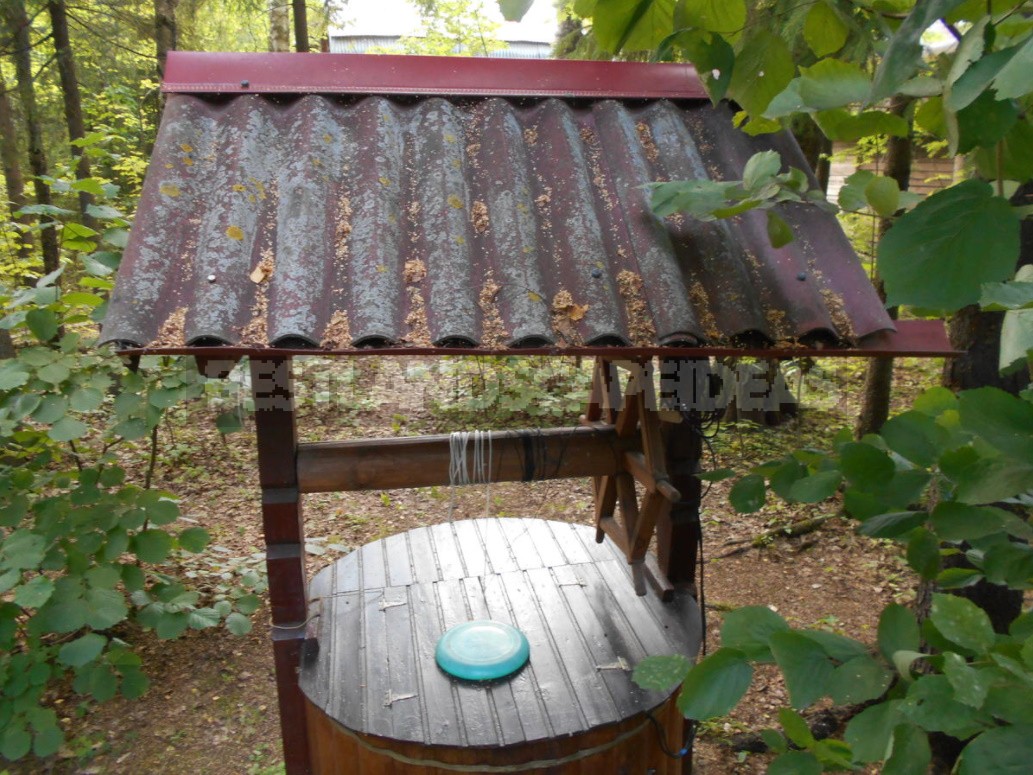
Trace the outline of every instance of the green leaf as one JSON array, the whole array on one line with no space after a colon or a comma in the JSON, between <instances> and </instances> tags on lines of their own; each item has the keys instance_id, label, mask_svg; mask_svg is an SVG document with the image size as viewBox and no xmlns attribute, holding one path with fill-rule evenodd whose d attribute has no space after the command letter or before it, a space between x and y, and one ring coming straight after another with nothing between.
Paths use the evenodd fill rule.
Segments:
<instances>
[{"instance_id":1,"label":"green leaf","mask_svg":"<svg viewBox=\"0 0 1033 775\"><path fill-rule=\"evenodd\" d=\"M55 313L48 309L33 309L28 311L25 318L26 323L29 329L38 340L42 342L47 342L56 337L59 331L59 321Z\"/></svg>"},{"instance_id":2,"label":"green leaf","mask_svg":"<svg viewBox=\"0 0 1033 775\"><path fill-rule=\"evenodd\" d=\"M840 449L840 464L843 474L851 484L863 490L876 490L893 476L895 468L893 462L886 453L867 443L847 443Z\"/></svg>"},{"instance_id":3,"label":"green leaf","mask_svg":"<svg viewBox=\"0 0 1033 775\"><path fill-rule=\"evenodd\" d=\"M678 708L687 719L703 720L725 715L740 701L752 681L753 671L742 652L727 648L721 648L701 661L690 670L683 684L677 702Z\"/></svg>"},{"instance_id":4,"label":"green leaf","mask_svg":"<svg viewBox=\"0 0 1033 775\"><path fill-rule=\"evenodd\" d=\"M951 84L950 92L946 97L945 104L948 109L956 112L968 106L985 91L1000 72L1012 59L1021 47L1015 46L988 54L972 64L956 81ZM999 93L997 98L1004 98Z\"/></svg>"},{"instance_id":5,"label":"green leaf","mask_svg":"<svg viewBox=\"0 0 1033 775\"><path fill-rule=\"evenodd\" d=\"M252 594L244 595L237 599L235 605L237 610L244 615L249 616L255 612L261 606L261 599L256 595Z\"/></svg>"},{"instance_id":6,"label":"green leaf","mask_svg":"<svg viewBox=\"0 0 1033 775\"><path fill-rule=\"evenodd\" d=\"M983 439L996 449L1018 460L1033 460L1033 404L996 388L986 387L961 392L958 396L962 426L967 430Z\"/></svg>"},{"instance_id":7,"label":"green leaf","mask_svg":"<svg viewBox=\"0 0 1033 775\"><path fill-rule=\"evenodd\" d=\"M184 530L179 533L178 540L180 547L189 552L196 553L203 551L211 540L208 531L200 527L192 527Z\"/></svg>"},{"instance_id":8,"label":"green leaf","mask_svg":"<svg viewBox=\"0 0 1033 775\"><path fill-rule=\"evenodd\" d=\"M854 639L829 631L817 629L796 631L802 636L819 645L827 656L838 662L844 662L854 658L868 654L868 649L866 645Z\"/></svg>"},{"instance_id":9,"label":"green leaf","mask_svg":"<svg viewBox=\"0 0 1033 775\"><path fill-rule=\"evenodd\" d=\"M936 578L936 585L940 588L946 590L965 588L976 584L984 578L984 574L977 570L966 568L947 568L940 573Z\"/></svg>"},{"instance_id":10,"label":"green leaf","mask_svg":"<svg viewBox=\"0 0 1033 775\"><path fill-rule=\"evenodd\" d=\"M801 67L799 93L805 104L815 110L828 110L864 101L870 89L870 82L864 72L855 64L831 58L822 60L810 67Z\"/></svg>"},{"instance_id":11,"label":"green leaf","mask_svg":"<svg viewBox=\"0 0 1033 775\"><path fill-rule=\"evenodd\" d=\"M81 688L77 685L75 690L90 694L99 702L104 702L113 698L117 692L118 684L117 676L108 666L101 664L86 665L81 674L85 677L85 687Z\"/></svg>"},{"instance_id":12,"label":"green leaf","mask_svg":"<svg viewBox=\"0 0 1033 775\"><path fill-rule=\"evenodd\" d=\"M769 209L767 212L767 231L769 242L773 248L781 248L793 241L794 234L791 228L781 216Z\"/></svg>"},{"instance_id":13,"label":"green leaf","mask_svg":"<svg viewBox=\"0 0 1033 775\"><path fill-rule=\"evenodd\" d=\"M982 707L990 687L995 677L995 672L991 670L977 670L970 666L963 657L953 652L949 652L943 655L944 661L944 666L943 670L954 691L955 698L960 702L978 709Z\"/></svg>"},{"instance_id":14,"label":"green leaf","mask_svg":"<svg viewBox=\"0 0 1033 775\"><path fill-rule=\"evenodd\" d=\"M1026 181L1033 177L1033 126L1028 119L1018 121L1000 143L995 148L979 148L973 155L978 172L987 179L996 179L999 173L998 156L998 149L1000 149L1000 173L1003 178L1009 180Z\"/></svg>"},{"instance_id":15,"label":"green leaf","mask_svg":"<svg viewBox=\"0 0 1033 775\"><path fill-rule=\"evenodd\" d=\"M785 753L788 749L787 741L783 734L774 729L767 728L760 731L761 738L771 751L778 753Z\"/></svg>"},{"instance_id":16,"label":"green leaf","mask_svg":"<svg viewBox=\"0 0 1033 775\"><path fill-rule=\"evenodd\" d=\"M96 633L88 633L63 645L58 652L58 663L77 668L95 660L102 652L108 641L105 637Z\"/></svg>"},{"instance_id":17,"label":"green leaf","mask_svg":"<svg viewBox=\"0 0 1033 775\"><path fill-rule=\"evenodd\" d=\"M878 643L880 652L888 662L892 662L894 654L899 651L917 651L920 646L920 635L918 625L913 613L902 605L896 604L890 604L884 608L880 616L878 627Z\"/></svg>"},{"instance_id":18,"label":"green leaf","mask_svg":"<svg viewBox=\"0 0 1033 775\"><path fill-rule=\"evenodd\" d=\"M166 531L157 529L148 529L133 536L131 543L131 549L141 561L151 563L161 563L166 559L173 546L173 539Z\"/></svg>"},{"instance_id":19,"label":"green leaf","mask_svg":"<svg viewBox=\"0 0 1033 775\"><path fill-rule=\"evenodd\" d=\"M180 510L178 505L175 501L151 491L149 495L157 496L152 499L142 498L140 504L145 510L147 519L154 525L164 525L174 522L180 515Z\"/></svg>"},{"instance_id":20,"label":"green leaf","mask_svg":"<svg viewBox=\"0 0 1033 775\"><path fill-rule=\"evenodd\" d=\"M878 216L888 218L895 214L900 207L900 190L896 180L882 176L876 176L868 184L865 189L865 195L867 202Z\"/></svg>"},{"instance_id":21,"label":"green leaf","mask_svg":"<svg viewBox=\"0 0 1033 775\"><path fill-rule=\"evenodd\" d=\"M0 736L0 755L10 761L16 761L28 753L31 747L31 735L24 727L13 724L8 724Z\"/></svg>"},{"instance_id":22,"label":"green leaf","mask_svg":"<svg viewBox=\"0 0 1033 775\"><path fill-rule=\"evenodd\" d=\"M29 374L22 365L12 358L0 365L0 390L10 390L24 385L29 380Z\"/></svg>"},{"instance_id":23,"label":"green leaf","mask_svg":"<svg viewBox=\"0 0 1033 775\"><path fill-rule=\"evenodd\" d=\"M982 295L979 302L982 309L986 311L1001 311L1033 308L1033 282L1024 282L1010 281L1001 283L985 283L982 287Z\"/></svg>"},{"instance_id":24,"label":"green leaf","mask_svg":"<svg viewBox=\"0 0 1033 775\"><path fill-rule=\"evenodd\" d=\"M39 608L49 600L54 590L54 582L45 576L37 576L25 584L15 589L14 598L15 604L23 608Z\"/></svg>"},{"instance_id":25,"label":"green leaf","mask_svg":"<svg viewBox=\"0 0 1033 775\"><path fill-rule=\"evenodd\" d=\"M48 436L53 440L57 442L65 442L74 440L80 438L86 434L89 429L86 424L72 417L65 416L60 419L52 426L48 432Z\"/></svg>"},{"instance_id":26,"label":"green leaf","mask_svg":"<svg viewBox=\"0 0 1033 775\"><path fill-rule=\"evenodd\" d=\"M681 31L673 36L672 45L681 49L700 75L711 99L714 104L723 99L730 83L735 61L735 52L724 37L695 31Z\"/></svg>"},{"instance_id":27,"label":"green leaf","mask_svg":"<svg viewBox=\"0 0 1033 775\"><path fill-rule=\"evenodd\" d=\"M524 16L533 4L534 0L498 0L499 7L503 16L506 21L520 21Z\"/></svg>"},{"instance_id":28,"label":"green leaf","mask_svg":"<svg viewBox=\"0 0 1033 775\"><path fill-rule=\"evenodd\" d=\"M1033 91L1033 83L1030 78L1030 74L1033 70L1033 37L1028 37L1021 49L1016 52L1002 68L993 80L992 85L996 92L998 99L1019 98Z\"/></svg>"},{"instance_id":29,"label":"green leaf","mask_svg":"<svg viewBox=\"0 0 1033 775\"><path fill-rule=\"evenodd\" d=\"M790 751L781 754L771 761L766 771L767 775L820 775L823 771L822 765L814 755L807 751Z\"/></svg>"},{"instance_id":30,"label":"green leaf","mask_svg":"<svg viewBox=\"0 0 1033 775\"><path fill-rule=\"evenodd\" d=\"M721 629L721 645L743 652L749 660L759 662L770 662L775 661L770 649L770 639L773 634L789 630L789 626L782 617L766 606L746 606L726 613Z\"/></svg>"},{"instance_id":31,"label":"green leaf","mask_svg":"<svg viewBox=\"0 0 1033 775\"><path fill-rule=\"evenodd\" d=\"M86 213L90 216L96 219L106 220L123 219L125 216L117 209L108 205L98 205L92 204L87 206Z\"/></svg>"},{"instance_id":32,"label":"green leaf","mask_svg":"<svg viewBox=\"0 0 1033 775\"><path fill-rule=\"evenodd\" d=\"M775 151L764 151L752 155L745 165L743 172L743 186L751 191L768 182L778 173L781 167L781 155Z\"/></svg>"},{"instance_id":33,"label":"green leaf","mask_svg":"<svg viewBox=\"0 0 1033 775\"><path fill-rule=\"evenodd\" d=\"M844 735L844 739L851 747L856 761L867 763L881 761L888 756L894 729L902 720L900 712L901 700L891 700L876 704L864 710L850 721Z\"/></svg>"},{"instance_id":34,"label":"green leaf","mask_svg":"<svg viewBox=\"0 0 1033 775\"><path fill-rule=\"evenodd\" d=\"M868 655L864 655L852 659L835 668L829 683L829 693L833 701L839 705L847 705L858 704L876 699L882 695L890 685L893 677L889 670Z\"/></svg>"},{"instance_id":35,"label":"green leaf","mask_svg":"<svg viewBox=\"0 0 1033 775\"><path fill-rule=\"evenodd\" d=\"M884 424L879 433L890 449L910 461L920 466L930 467L937 461L950 442L950 434L930 416L919 411L909 411L891 418Z\"/></svg>"},{"instance_id":36,"label":"green leaf","mask_svg":"<svg viewBox=\"0 0 1033 775\"><path fill-rule=\"evenodd\" d=\"M1026 775L1030 769L1030 763L1033 759L1033 725L1026 724L995 728L982 733L968 743L962 752L958 764L958 775Z\"/></svg>"},{"instance_id":37,"label":"green leaf","mask_svg":"<svg viewBox=\"0 0 1033 775\"><path fill-rule=\"evenodd\" d=\"M926 775L931 757L931 753L927 736L921 729L912 724L905 723L897 726L894 730L892 740L892 752L882 770L882 775Z\"/></svg>"},{"instance_id":38,"label":"green leaf","mask_svg":"<svg viewBox=\"0 0 1033 775\"><path fill-rule=\"evenodd\" d=\"M948 123L949 136L953 140L951 148L956 148L956 153L964 154L979 147L992 148L1010 132L1017 122L1019 114L1016 105L1010 100L996 101L991 92L985 92L968 106L956 114L956 139L950 131L952 125Z\"/></svg>"},{"instance_id":39,"label":"green leaf","mask_svg":"<svg viewBox=\"0 0 1033 775\"><path fill-rule=\"evenodd\" d=\"M216 420L216 427L219 432L226 435L243 430L243 424L240 416L240 412L236 410L232 410L218 414Z\"/></svg>"},{"instance_id":40,"label":"green leaf","mask_svg":"<svg viewBox=\"0 0 1033 775\"><path fill-rule=\"evenodd\" d=\"M91 588L84 595L83 602L86 624L95 630L103 630L113 626L124 620L128 614L128 609L122 593L113 589Z\"/></svg>"},{"instance_id":41,"label":"green leaf","mask_svg":"<svg viewBox=\"0 0 1033 775\"><path fill-rule=\"evenodd\" d=\"M952 311L977 301L981 283L1006 280L1014 270L1019 248L1019 222L1007 201L994 196L988 183L970 180L933 194L897 220L880 243L878 254L878 270L885 283L888 305L905 304ZM938 277L937 283L929 282L929 277Z\"/></svg>"},{"instance_id":42,"label":"green leaf","mask_svg":"<svg viewBox=\"0 0 1033 775\"><path fill-rule=\"evenodd\" d=\"M61 746L64 742L64 734L55 723L42 729L38 730L34 738L32 750L35 756L42 759L53 755L59 751Z\"/></svg>"},{"instance_id":43,"label":"green leaf","mask_svg":"<svg viewBox=\"0 0 1033 775\"><path fill-rule=\"evenodd\" d=\"M784 675L792 706L797 709L805 708L827 693L834 669L821 646L801 633L789 631L772 634L770 641L771 650Z\"/></svg>"},{"instance_id":44,"label":"green leaf","mask_svg":"<svg viewBox=\"0 0 1033 775\"><path fill-rule=\"evenodd\" d=\"M945 638L961 647L980 653L988 651L995 644L995 635L987 613L967 599L952 595L934 594L931 608L930 619L936 628Z\"/></svg>"},{"instance_id":45,"label":"green leaf","mask_svg":"<svg viewBox=\"0 0 1033 775\"><path fill-rule=\"evenodd\" d=\"M137 699L144 695L149 689L149 678L137 668L127 668L122 671L121 693L127 699L132 700Z\"/></svg>"},{"instance_id":46,"label":"green leaf","mask_svg":"<svg viewBox=\"0 0 1033 775\"><path fill-rule=\"evenodd\" d=\"M44 558L45 542L43 537L26 529L19 529L9 534L0 546L0 569L9 569L20 570L37 568Z\"/></svg>"},{"instance_id":47,"label":"green leaf","mask_svg":"<svg viewBox=\"0 0 1033 775\"><path fill-rule=\"evenodd\" d=\"M781 708L778 712L778 717L788 739L798 747L806 749L814 745L816 741L806 721L796 712L789 708Z\"/></svg>"},{"instance_id":48,"label":"green leaf","mask_svg":"<svg viewBox=\"0 0 1033 775\"><path fill-rule=\"evenodd\" d=\"M1018 537L1029 538L1030 525L1009 512L993 507L978 507L952 501L941 501L934 509L930 517L934 529L941 540L958 543L964 541L969 541L1000 532L1008 532Z\"/></svg>"},{"instance_id":49,"label":"green leaf","mask_svg":"<svg viewBox=\"0 0 1033 775\"><path fill-rule=\"evenodd\" d=\"M205 629L217 626L222 618L216 610L207 607L193 610L188 613L188 626L192 629Z\"/></svg>"},{"instance_id":50,"label":"green leaf","mask_svg":"<svg viewBox=\"0 0 1033 775\"><path fill-rule=\"evenodd\" d=\"M67 216L73 216L76 214L74 211L52 205L34 204L24 206L17 211L16 215L46 215L54 217Z\"/></svg>"},{"instance_id":51,"label":"green leaf","mask_svg":"<svg viewBox=\"0 0 1033 775\"><path fill-rule=\"evenodd\" d=\"M763 507L766 497L766 489L763 477L755 474L750 474L740 479L734 483L729 493L729 501L738 513L754 513Z\"/></svg>"},{"instance_id":52,"label":"green leaf","mask_svg":"<svg viewBox=\"0 0 1033 775\"><path fill-rule=\"evenodd\" d=\"M93 411L99 408L103 403L104 397L102 391L89 387L82 387L73 391L69 399L71 408L76 411L85 412Z\"/></svg>"},{"instance_id":53,"label":"green leaf","mask_svg":"<svg viewBox=\"0 0 1033 775\"><path fill-rule=\"evenodd\" d=\"M865 137L883 135L905 137L910 133L907 121L900 116L877 110L864 111L854 114L842 108L814 113L814 119L827 137L832 141L854 142Z\"/></svg>"},{"instance_id":54,"label":"green leaf","mask_svg":"<svg viewBox=\"0 0 1033 775\"><path fill-rule=\"evenodd\" d=\"M98 197L105 197L105 191L101 182L97 178L90 177L74 181L71 185L72 190L86 192ZM73 223L68 225L77 227L83 230L97 234L91 229L89 229L81 224Z\"/></svg>"},{"instance_id":55,"label":"green leaf","mask_svg":"<svg viewBox=\"0 0 1033 775\"><path fill-rule=\"evenodd\" d=\"M683 681L692 666L691 661L682 655L675 655L655 656L647 657L637 664L632 675L632 680L641 688L654 691L668 691Z\"/></svg>"},{"instance_id":56,"label":"green leaf","mask_svg":"<svg viewBox=\"0 0 1033 775\"><path fill-rule=\"evenodd\" d=\"M233 612L226 617L225 624L228 630L233 634L241 637L251 631L252 625L249 618L237 612Z\"/></svg>"},{"instance_id":57,"label":"green leaf","mask_svg":"<svg viewBox=\"0 0 1033 775\"><path fill-rule=\"evenodd\" d=\"M167 640L177 638L186 630L189 624L189 614L186 612L164 612L160 614L155 627L155 632L158 638Z\"/></svg>"},{"instance_id":58,"label":"green leaf","mask_svg":"<svg viewBox=\"0 0 1033 775\"><path fill-rule=\"evenodd\" d=\"M733 71L727 94L737 102L752 116L762 116L771 100L786 88L795 75L795 67L790 51L781 37L757 24L744 41Z\"/></svg>"},{"instance_id":59,"label":"green leaf","mask_svg":"<svg viewBox=\"0 0 1033 775\"><path fill-rule=\"evenodd\" d=\"M623 51L650 51L658 46L673 28L673 13L675 0L639 0L633 3L626 0L598 0L593 15L593 31L600 46L611 54Z\"/></svg>"},{"instance_id":60,"label":"green leaf","mask_svg":"<svg viewBox=\"0 0 1033 775\"><path fill-rule=\"evenodd\" d=\"M186 394L184 388L157 388L150 391L148 397L149 403L153 406L160 409L166 409L172 407L184 398Z\"/></svg>"},{"instance_id":61,"label":"green leaf","mask_svg":"<svg viewBox=\"0 0 1033 775\"><path fill-rule=\"evenodd\" d=\"M808 13L804 25L803 34L806 42L816 56L821 57L834 53L842 48L850 32L835 10L824 2L817 2Z\"/></svg>"},{"instance_id":62,"label":"green leaf","mask_svg":"<svg viewBox=\"0 0 1033 775\"><path fill-rule=\"evenodd\" d=\"M923 65L923 50L920 39L922 35L935 21L960 4L961 0L927 0L915 5L893 36L887 49L877 68L869 99L873 103L880 102L895 93L900 85L915 75Z\"/></svg>"},{"instance_id":63,"label":"green leaf","mask_svg":"<svg viewBox=\"0 0 1033 775\"><path fill-rule=\"evenodd\" d=\"M55 361L39 369L37 376L44 381L56 386L59 385L69 378L71 372L67 365L61 361Z\"/></svg>"},{"instance_id":64,"label":"green leaf","mask_svg":"<svg viewBox=\"0 0 1033 775\"><path fill-rule=\"evenodd\" d=\"M790 500L802 503L815 503L823 501L833 496L837 491L842 479L841 472L834 470L820 472L800 479L794 482L790 488Z\"/></svg>"},{"instance_id":65,"label":"green leaf","mask_svg":"<svg viewBox=\"0 0 1033 775\"><path fill-rule=\"evenodd\" d=\"M679 28L691 28L718 33L727 38L733 38L743 30L747 17L745 0L681 0L676 7L674 15L674 25Z\"/></svg>"},{"instance_id":66,"label":"green leaf","mask_svg":"<svg viewBox=\"0 0 1033 775\"><path fill-rule=\"evenodd\" d=\"M906 549L906 558L909 565L922 579L929 580L936 578L940 571L941 563L939 542L934 534L924 527L920 527L914 531L908 541Z\"/></svg>"},{"instance_id":67,"label":"green leaf","mask_svg":"<svg viewBox=\"0 0 1033 775\"><path fill-rule=\"evenodd\" d=\"M1033 481L1033 466L1004 458L980 459L957 471L950 474L957 483L956 499L962 503L973 504L983 504L1003 500L1023 493L1029 490Z\"/></svg>"}]
</instances>

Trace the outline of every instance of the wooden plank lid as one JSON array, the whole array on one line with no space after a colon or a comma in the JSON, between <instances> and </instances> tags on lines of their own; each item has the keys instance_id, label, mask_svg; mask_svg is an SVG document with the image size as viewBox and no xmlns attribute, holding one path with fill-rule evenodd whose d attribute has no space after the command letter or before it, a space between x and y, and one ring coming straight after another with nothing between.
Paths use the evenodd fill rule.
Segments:
<instances>
[{"instance_id":1,"label":"wooden plank lid","mask_svg":"<svg viewBox=\"0 0 1033 775\"><path fill-rule=\"evenodd\" d=\"M593 527L535 519L507 518L461 521L420 528L366 545L318 573L311 586L313 610L318 610L318 652L301 667L300 684L309 700L342 726L357 733L434 746L499 747L579 734L649 712L667 700L671 693L645 691L631 682L632 667L645 656L676 653L694 657L700 644L700 612L694 600L684 592L665 605L654 596L636 597L625 559L611 542L595 544ZM448 628L477 619L489 619L518 627L530 641L530 663L510 678L482 685L456 680L437 667L434 647Z\"/></svg>"}]
</instances>

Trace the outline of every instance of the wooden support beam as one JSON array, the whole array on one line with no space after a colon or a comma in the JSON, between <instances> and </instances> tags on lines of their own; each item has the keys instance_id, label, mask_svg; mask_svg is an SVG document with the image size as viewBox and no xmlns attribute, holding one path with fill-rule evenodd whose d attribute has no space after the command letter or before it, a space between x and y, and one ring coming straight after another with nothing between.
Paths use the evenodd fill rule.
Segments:
<instances>
[{"instance_id":1,"label":"wooden support beam","mask_svg":"<svg viewBox=\"0 0 1033 775\"><path fill-rule=\"evenodd\" d=\"M310 443L300 444L298 450L298 484L302 493L407 488L448 485L451 455L449 435ZM491 432L491 481L532 481L546 479L613 475L622 469L624 452L637 449L638 439L619 440L612 425L539 430Z\"/></svg>"},{"instance_id":2,"label":"wooden support beam","mask_svg":"<svg viewBox=\"0 0 1033 775\"><path fill-rule=\"evenodd\" d=\"M274 659L286 775L307 775L312 772L305 714L305 701L298 684L298 674L307 608L303 521L296 467L297 438L289 358L252 358L250 362L259 458L259 479L262 490L262 508L273 632Z\"/></svg>"},{"instance_id":3,"label":"wooden support beam","mask_svg":"<svg viewBox=\"0 0 1033 775\"><path fill-rule=\"evenodd\" d=\"M681 423L663 425L668 473L671 482L681 496L657 523L657 551L660 568L675 586L683 588L695 586L701 526L700 513L703 487L698 475L704 447L701 414L692 407L704 405L711 389L709 375L709 360L668 358L661 361L661 373L668 376L667 383L677 386L677 392L661 396L661 403L669 408L683 410Z\"/></svg>"}]
</instances>

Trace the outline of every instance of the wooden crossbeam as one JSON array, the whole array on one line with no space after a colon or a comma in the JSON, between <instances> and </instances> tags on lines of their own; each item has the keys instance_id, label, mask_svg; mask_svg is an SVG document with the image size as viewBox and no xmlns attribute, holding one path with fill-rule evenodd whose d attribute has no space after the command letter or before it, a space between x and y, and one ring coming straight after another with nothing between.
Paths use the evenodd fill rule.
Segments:
<instances>
[{"instance_id":1,"label":"wooden crossbeam","mask_svg":"<svg viewBox=\"0 0 1033 775\"><path fill-rule=\"evenodd\" d=\"M297 457L298 485L301 492L351 491L442 486L450 483L450 437L446 435L309 443L299 444ZM600 423L584 427L491 432L492 460L489 481L524 481L576 477L601 477L615 474L623 468L623 453L638 451L639 437L618 438L614 426Z\"/></svg>"}]
</instances>

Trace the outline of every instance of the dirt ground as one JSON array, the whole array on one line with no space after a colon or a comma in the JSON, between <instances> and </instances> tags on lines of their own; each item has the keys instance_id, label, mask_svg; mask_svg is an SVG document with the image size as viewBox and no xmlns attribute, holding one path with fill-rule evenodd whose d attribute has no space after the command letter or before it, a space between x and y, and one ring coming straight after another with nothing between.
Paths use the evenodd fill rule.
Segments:
<instances>
[{"instance_id":1,"label":"dirt ground","mask_svg":"<svg viewBox=\"0 0 1033 775\"><path fill-rule=\"evenodd\" d=\"M238 638L221 629L192 632L177 641L159 641L150 633L128 631L123 636L139 645L153 686L141 701L121 700L86 708L71 694L53 699L73 741L51 761L20 764L11 773L218 774L268 775L283 771L266 607L255 614L253 632ZM770 505L755 515L736 515L727 502L728 482L715 484L704 501L706 648L717 648L722 612L744 605L768 604L794 625L821 627L873 641L879 611L888 601L909 602L914 583L895 546L855 535L847 519L831 518L818 532L721 557L763 531L809 516L837 513L841 504L835 501L803 507ZM590 520L592 498L588 480L468 487L451 494L448 487L371 493L306 496L305 506L312 572L341 556L341 552L387 535L447 519L451 507L454 518L518 515L577 521ZM262 540L253 428L222 438L213 426L217 408L185 408L162 430L157 485L181 497L182 513L210 531L220 556L258 563ZM409 394L384 389L384 368L369 361L338 384L320 377L300 409L300 426L306 440L416 434L486 426L468 422L454 408L468 393L457 376L435 382L422 362L405 368ZM837 429L850 425L856 414L864 366L819 360L804 378L800 416L775 430L742 424L721 427L705 467L744 470L802 445L822 447ZM787 701L784 686L773 670L760 669L745 703L728 717L703 725L695 749L696 772L705 775L764 772L766 757L733 752L722 741L739 732L775 726L774 715ZM898 361L896 387L898 406L938 379L938 362ZM146 466L145 449L127 450L126 465L137 474ZM319 402L325 393L346 395L339 406ZM555 418L523 418L530 425L556 424ZM476 415L514 423L507 413Z\"/></svg>"}]
</instances>

